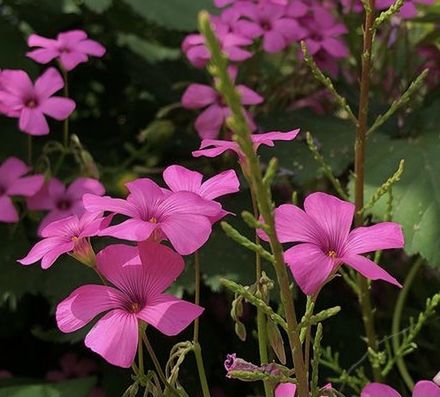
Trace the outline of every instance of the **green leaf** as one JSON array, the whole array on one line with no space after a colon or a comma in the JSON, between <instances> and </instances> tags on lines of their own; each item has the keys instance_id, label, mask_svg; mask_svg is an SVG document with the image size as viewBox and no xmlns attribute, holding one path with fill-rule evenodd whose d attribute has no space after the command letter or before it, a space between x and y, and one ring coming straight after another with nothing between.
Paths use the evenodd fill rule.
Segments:
<instances>
[{"instance_id":1,"label":"green leaf","mask_svg":"<svg viewBox=\"0 0 440 397\"><path fill-rule=\"evenodd\" d=\"M197 15L200 10L204 9L210 11L214 10L211 0L129 0L125 0L138 14L147 20L154 22L161 26L171 29L182 31L191 31L197 29Z\"/></svg>"},{"instance_id":2,"label":"green leaf","mask_svg":"<svg viewBox=\"0 0 440 397\"><path fill-rule=\"evenodd\" d=\"M112 4L112 0L84 0L84 5L91 10L99 14L100 14L106 11Z\"/></svg>"},{"instance_id":3,"label":"green leaf","mask_svg":"<svg viewBox=\"0 0 440 397\"><path fill-rule=\"evenodd\" d=\"M87 397L96 383L96 380L93 376L88 378L70 380L53 384L31 384L14 386L4 387L0 388L0 397L73 397L71 396L80 397Z\"/></svg>"},{"instance_id":4,"label":"green leaf","mask_svg":"<svg viewBox=\"0 0 440 397\"><path fill-rule=\"evenodd\" d=\"M410 255L420 253L431 265L440 266L440 222L440 186L438 178L440 171L440 139L438 131L429 130L418 138L393 140L386 136L379 134L370 140L367 148L366 175L366 201L387 178L394 173L401 159L405 159L405 170L400 181L393 186L393 220L403 225L405 237L405 251ZM376 217L383 219L386 208L386 195L378 201L371 211Z\"/></svg>"}]
</instances>

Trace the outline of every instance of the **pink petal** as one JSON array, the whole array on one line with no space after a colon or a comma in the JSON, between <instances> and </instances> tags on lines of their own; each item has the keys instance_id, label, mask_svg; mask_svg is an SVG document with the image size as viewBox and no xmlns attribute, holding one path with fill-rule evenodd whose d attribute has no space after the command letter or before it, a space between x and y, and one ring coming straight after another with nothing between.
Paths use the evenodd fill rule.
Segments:
<instances>
[{"instance_id":1,"label":"pink petal","mask_svg":"<svg viewBox=\"0 0 440 397\"><path fill-rule=\"evenodd\" d=\"M135 315L119 309L114 309L99 320L85 338L85 345L95 352L101 355L105 360L114 365L125 368L129 368L133 362L136 353L138 342L138 321Z\"/></svg>"},{"instance_id":2,"label":"pink petal","mask_svg":"<svg viewBox=\"0 0 440 397\"><path fill-rule=\"evenodd\" d=\"M345 264L351 267L360 273L365 277L371 280L383 280L388 282L399 287L403 286L393 277L387 272L379 266L374 262L367 258L363 256L357 255L349 255L345 254L341 259Z\"/></svg>"},{"instance_id":3,"label":"pink petal","mask_svg":"<svg viewBox=\"0 0 440 397\"><path fill-rule=\"evenodd\" d=\"M59 244L54 247L43 256L41 263L41 268L45 270L52 266L55 262L60 256L73 250L74 246L73 240L69 242L64 242Z\"/></svg>"},{"instance_id":4,"label":"pink petal","mask_svg":"<svg viewBox=\"0 0 440 397\"><path fill-rule=\"evenodd\" d=\"M40 260L50 252L58 247L63 246L67 243L61 236L52 237L46 238L36 243L25 257L17 261L23 265L29 265L37 262ZM68 252L72 250L74 246L74 242L71 242L67 250L62 253ZM45 264L47 265L46 268L51 266L52 263L49 263L46 259Z\"/></svg>"},{"instance_id":5,"label":"pink petal","mask_svg":"<svg viewBox=\"0 0 440 397\"><path fill-rule=\"evenodd\" d=\"M210 157L216 157L228 150L231 150L237 153L241 153L237 143L235 142L210 139L204 139L201 144L200 149L192 152L193 157L199 157L203 156ZM209 146L214 146L210 148Z\"/></svg>"},{"instance_id":6,"label":"pink petal","mask_svg":"<svg viewBox=\"0 0 440 397\"><path fill-rule=\"evenodd\" d=\"M171 285L184 270L184 263L183 258L168 247L152 241L145 241L138 244L139 255L144 269L148 276L146 281L142 288L148 291L151 296L159 295Z\"/></svg>"},{"instance_id":7,"label":"pink petal","mask_svg":"<svg viewBox=\"0 0 440 397\"><path fill-rule=\"evenodd\" d=\"M44 64L48 63L54 59L59 55L59 51L55 49L52 49L40 48L27 52L26 55L27 57L33 60L38 63Z\"/></svg>"},{"instance_id":8,"label":"pink petal","mask_svg":"<svg viewBox=\"0 0 440 397\"><path fill-rule=\"evenodd\" d=\"M54 198L59 197L63 195L65 190L64 184L56 178L52 178L33 196L27 199L27 205L30 210L50 210L55 208Z\"/></svg>"},{"instance_id":9,"label":"pink petal","mask_svg":"<svg viewBox=\"0 0 440 397\"><path fill-rule=\"evenodd\" d=\"M406 1L404 5L401 8L399 14L402 18L407 19L414 18L416 15L417 17L417 9L415 5L410 1Z\"/></svg>"},{"instance_id":10,"label":"pink petal","mask_svg":"<svg viewBox=\"0 0 440 397\"><path fill-rule=\"evenodd\" d=\"M305 16L309 9L309 7L304 3L300 1L295 1L293 2L292 2L287 11L287 15L294 17L301 17Z\"/></svg>"},{"instance_id":11,"label":"pink petal","mask_svg":"<svg viewBox=\"0 0 440 397\"><path fill-rule=\"evenodd\" d=\"M148 239L158 226L156 223L153 223L139 219L129 219L119 224L112 226L107 227L101 230L98 234L100 236L110 236L115 238L127 240L132 241L142 241Z\"/></svg>"},{"instance_id":12,"label":"pink petal","mask_svg":"<svg viewBox=\"0 0 440 397\"><path fill-rule=\"evenodd\" d=\"M92 212L102 212L107 211L125 215L131 217L137 216L137 212L133 205L125 200L122 199L112 198L108 196L98 196L94 194L85 193L82 198L84 207L87 211Z\"/></svg>"},{"instance_id":13,"label":"pink petal","mask_svg":"<svg viewBox=\"0 0 440 397\"><path fill-rule=\"evenodd\" d=\"M11 199L7 196L3 195L4 196L0 196L0 222L9 223L14 223L18 222L19 218L18 214L15 208Z\"/></svg>"},{"instance_id":14,"label":"pink petal","mask_svg":"<svg viewBox=\"0 0 440 397\"><path fill-rule=\"evenodd\" d=\"M299 40L303 38L305 34L305 30L302 28L300 26L296 20L288 18L280 18L273 23L273 29L282 34L286 39L290 41Z\"/></svg>"},{"instance_id":15,"label":"pink petal","mask_svg":"<svg viewBox=\"0 0 440 397\"><path fill-rule=\"evenodd\" d=\"M440 388L438 385L431 381L421 381L417 382L413 390L413 397L440 397Z\"/></svg>"},{"instance_id":16,"label":"pink petal","mask_svg":"<svg viewBox=\"0 0 440 397\"><path fill-rule=\"evenodd\" d=\"M199 134L202 139L212 139L217 137L224 122L224 117L222 107L216 104L210 106L206 109L199 115L195 121L195 128Z\"/></svg>"},{"instance_id":17,"label":"pink petal","mask_svg":"<svg viewBox=\"0 0 440 397\"><path fill-rule=\"evenodd\" d=\"M23 177L15 181L7 191L8 195L16 195L28 197L35 195L42 187L44 183L44 175L32 175L34 176Z\"/></svg>"},{"instance_id":18,"label":"pink petal","mask_svg":"<svg viewBox=\"0 0 440 397\"><path fill-rule=\"evenodd\" d=\"M177 165L173 165L166 168L163 173L163 178L168 187L174 192L182 191L186 191L193 192L197 194L200 194L201 187L203 175L198 172L190 170L184 167Z\"/></svg>"},{"instance_id":19,"label":"pink petal","mask_svg":"<svg viewBox=\"0 0 440 397\"><path fill-rule=\"evenodd\" d=\"M328 37L322 43L322 45L326 51L334 57L339 58L343 58L348 56L349 52L347 46L340 40L334 38Z\"/></svg>"},{"instance_id":20,"label":"pink petal","mask_svg":"<svg viewBox=\"0 0 440 397\"><path fill-rule=\"evenodd\" d=\"M86 32L82 30L76 29L77 30L72 30L64 32L58 34L57 38L58 42L71 44L74 43L87 39L87 34Z\"/></svg>"},{"instance_id":21,"label":"pink petal","mask_svg":"<svg viewBox=\"0 0 440 397\"><path fill-rule=\"evenodd\" d=\"M182 255L188 255L193 253L206 243L210 235L212 228L210 220L205 216L190 214L174 214L161 223L161 229L178 253Z\"/></svg>"},{"instance_id":22,"label":"pink petal","mask_svg":"<svg viewBox=\"0 0 440 397\"><path fill-rule=\"evenodd\" d=\"M274 53L278 52L282 50L286 47L286 42L282 34L276 31L269 31L264 34L263 39L263 47L266 52L270 53Z\"/></svg>"},{"instance_id":23,"label":"pink petal","mask_svg":"<svg viewBox=\"0 0 440 397\"><path fill-rule=\"evenodd\" d=\"M187 87L182 97L182 106L188 109L197 109L205 107L213 103L217 100L219 94L211 87L207 85L199 84L192 84Z\"/></svg>"},{"instance_id":24,"label":"pink petal","mask_svg":"<svg viewBox=\"0 0 440 397\"><path fill-rule=\"evenodd\" d=\"M163 294L158 296L138 313L137 314L138 317L154 327L164 334L170 336L176 335L183 331L184 329L203 313L204 309L201 307L186 301L182 300L170 295Z\"/></svg>"},{"instance_id":25,"label":"pink petal","mask_svg":"<svg viewBox=\"0 0 440 397\"><path fill-rule=\"evenodd\" d=\"M151 217L158 205L164 198L164 194L162 190L155 182L148 178L139 178L135 180L126 184L127 189L131 192L127 199L130 203L136 207L139 214L146 217Z\"/></svg>"},{"instance_id":26,"label":"pink petal","mask_svg":"<svg viewBox=\"0 0 440 397\"><path fill-rule=\"evenodd\" d=\"M79 220L77 215L72 215L52 222L42 229L41 233L41 237L47 238L48 237L65 237L69 239L73 237L79 229Z\"/></svg>"},{"instance_id":27,"label":"pink petal","mask_svg":"<svg viewBox=\"0 0 440 397\"><path fill-rule=\"evenodd\" d=\"M237 175L234 170L227 170L205 181L201 186L200 190L200 194L204 199L212 200L224 195L238 192L240 185Z\"/></svg>"},{"instance_id":28,"label":"pink petal","mask_svg":"<svg viewBox=\"0 0 440 397\"><path fill-rule=\"evenodd\" d=\"M312 295L320 289L328 278L337 263L334 259L324 254L319 246L313 244L306 243L302 244L299 244L287 250L284 255L285 260L289 267L297 284L306 295Z\"/></svg>"},{"instance_id":29,"label":"pink petal","mask_svg":"<svg viewBox=\"0 0 440 397\"><path fill-rule=\"evenodd\" d=\"M112 287L100 285L83 285L75 290L56 307L56 318L57 324L60 330L65 333L73 332L85 326L95 317L99 314L108 310L122 307L126 299L121 292Z\"/></svg>"},{"instance_id":30,"label":"pink petal","mask_svg":"<svg viewBox=\"0 0 440 397\"><path fill-rule=\"evenodd\" d=\"M364 388L361 393L361 397L401 397L401 395L394 389L387 385L378 383L371 383L364 387Z\"/></svg>"},{"instance_id":31,"label":"pink petal","mask_svg":"<svg viewBox=\"0 0 440 397\"><path fill-rule=\"evenodd\" d=\"M53 39L49 39L42 36L40 36L36 34L31 34L28 38L28 39L27 43L29 47L35 47L52 48L56 48L57 44L57 41Z\"/></svg>"},{"instance_id":32,"label":"pink petal","mask_svg":"<svg viewBox=\"0 0 440 397\"><path fill-rule=\"evenodd\" d=\"M0 182L3 188L7 188L21 177L26 174L29 170L28 166L24 162L19 159L15 157L8 157L0 166Z\"/></svg>"},{"instance_id":33,"label":"pink petal","mask_svg":"<svg viewBox=\"0 0 440 397\"><path fill-rule=\"evenodd\" d=\"M86 54L80 52L74 51L72 52L67 53L65 52L61 53L60 58L60 62L64 68L68 71L70 71L74 69L78 64L83 63L88 61L88 58Z\"/></svg>"},{"instance_id":34,"label":"pink petal","mask_svg":"<svg viewBox=\"0 0 440 397\"><path fill-rule=\"evenodd\" d=\"M43 113L37 108L23 108L20 115L19 120L19 126L20 130L29 134L37 136L42 135L47 135L49 132L49 127Z\"/></svg>"},{"instance_id":35,"label":"pink petal","mask_svg":"<svg viewBox=\"0 0 440 397\"><path fill-rule=\"evenodd\" d=\"M62 211L55 209L53 210L52 210L44 217L40 223L38 228L38 232L39 236L42 236L42 233L45 228L52 223L56 221L64 219L72 215L71 211Z\"/></svg>"},{"instance_id":36,"label":"pink petal","mask_svg":"<svg viewBox=\"0 0 440 397\"><path fill-rule=\"evenodd\" d=\"M244 19L240 19L234 24L235 31L247 37L254 39L261 36L264 32L260 25L252 21L249 21Z\"/></svg>"},{"instance_id":37,"label":"pink petal","mask_svg":"<svg viewBox=\"0 0 440 397\"><path fill-rule=\"evenodd\" d=\"M295 139L300 132L299 128L294 130L285 132L279 131L273 131L264 133L252 134L251 137L252 140L257 146L261 144L272 147L274 146L274 141L290 141Z\"/></svg>"},{"instance_id":38,"label":"pink petal","mask_svg":"<svg viewBox=\"0 0 440 397\"><path fill-rule=\"evenodd\" d=\"M81 52L85 53L85 54L97 57L101 57L105 54L106 50L105 47L96 41L90 39L86 39L81 41L74 45L75 50Z\"/></svg>"},{"instance_id":39,"label":"pink petal","mask_svg":"<svg viewBox=\"0 0 440 397\"><path fill-rule=\"evenodd\" d=\"M244 85L238 85L236 88L240 95L242 104L247 105L256 105L262 103L265 99L248 87Z\"/></svg>"},{"instance_id":40,"label":"pink petal","mask_svg":"<svg viewBox=\"0 0 440 397\"><path fill-rule=\"evenodd\" d=\"M353 219L354 213L354 204L339 199L331 195L322 192L318 192L309 195L305 200L304 204L304 208L307 214L320 226L327 236L328 240L329 248L337 251L337 252L341 250L348 236Z\"/></svg>"},{"instance_id":41,"label":"pink petal","mask_svg":"<svg viewBox=\"0 0 440 397\"><path fill-rule=\"evenodd\" d=\"M101 196L105 193L105 188L99 180L91 178L83 177L79 177L73 181L69 186L67 190L67 194L71 197L75 199L82 199L85 193L91 193L96 195Z\"/></svg>"},{"instance_id":42,"label":"pink petal","mask_svg":"<svg viewBox=\"0 0 440 397\"><path fill-rule=\"evenodd\" d=\"M189 49L186 53L186 55L191 64L197 68L204 68L209 60L210 56L209 50L203 45L200 45Z\"/></svg>"},{"instance_id":43,"label":"pink petal","mask_svg":"<svg viewBox=\"0 0 440 397\"><path fill-rule=\"evenodd\" d=\"M64 87L64 81L60 73L55 68L51 67L46 70L35 82L35 90L40 100L43 98L48 98L56 92Z\"/></svg>"},{"instance_id":44,"label":"pink petal","mask_svg":"<svg viewBox=\"0 0 440 397\"><path fill-rule=\"evenodd\" d=\"M379 250L398 248L403 248L404 244L404 239L401 226L399 224L392 222L383 222L379 224L367 227L358 227L350 232L346 245L346 251L355 254L362 254Z\"/></svg>"},{"instance_id":45,"label":"pink petal","mask_svg":"<svg viewBox=\"0 0 440 397\"><path fill-rule=\"evenodd\" d=\"M176 214L195 214L205 216L216 216L221 209L221 205L215 202L206 200L194 193L190 192L176 192L168 197L160 203L157 210L160 217L168 218Z\"/></svg>"},{"instance_id":46,"label":"pink petal","mask_svg":"<svg viewBox=\"0 0 440 397\"><path fill-rule=\"evenodd\" d=\"M2 89L20 98L32 96L34 92L33 84L27 73L21 70L3 70L2 73Z\"/></svg>"},{"instance_id":47,"label":"pink petal","mask_svg":"<svg viewBox=\"0 0 440 397\"><path fill-rule=\"evenodd\" d=\"M60 97L52 97L46 99L39 107L42 112L47 115L59 121L64 120L70 116L75 109L76 105L74 101L68 98Z\"/></svg>"},{"instance_id":48,"label":"pink petal","mask_svg":"<svg viewBox=\"0 0 440 397\"><path fill-rule=\"evenodd\" d=\"M280 383L275 389L274 393L274 397L295 397L296 389L296 385L291 383Z\"/></svg>"}]
</instances>

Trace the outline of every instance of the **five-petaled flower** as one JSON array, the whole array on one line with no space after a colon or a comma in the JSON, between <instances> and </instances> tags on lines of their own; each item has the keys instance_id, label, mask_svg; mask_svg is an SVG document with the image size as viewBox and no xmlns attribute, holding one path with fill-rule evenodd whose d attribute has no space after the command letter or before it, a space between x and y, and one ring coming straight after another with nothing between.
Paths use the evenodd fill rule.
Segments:
<instances>
[{"instance_id":1,"label":"five-petaled flower","mask_svg":"<svg viewBox=\"0 0 440 397\"><path fill-rule=\"evenodd\" d=\"M150 238L159 241L165 238L169 240L178 253L185 255L191 254L201 247L208 239L212 228L210 218L218 216L222 209L219 203L203 199L197 194L190 192L181 192L171 193L161 188L149 178L141 178L126 184L130 193L126 200L114 198L107 196L101 197L87 193L83 199L84 207L91 212L107 211L124 215L130 218L117 225L107 227L100 232L101 235L134 241L143 241Z\"/></svg>"},{"instance_id":2,"label":"five-petaled flower","mask_svg":"<svg viewBox=\"0 0 440 397\"><path fill-rule=\"evenodd\" d=\"M81 215L84 211L82 198L85 193L93 193L97 195L103 195L105 191L104 187L98 180L85 177L80 177L76 179L67 187L57 178L52 178L33 196L27 199L28 208L32 210L48 210L49 212L43 219L39 226L39 234L48 225L56 220L62 219L72 215Z\"/></svg>"},{"instance_id":3,"label":"five-petaled flower","mask_svg":"<svg viewBox=\"0 0 440 397\"><path fill-rule=\"evenodd\" d=\"M60 121L69 117L75 108L75 102L69 98L54 96L52 95L64 87L64 82L59 72L54 68L48 68L33 84L27 73L21 70L3 70L1 78L0 101L7 117L19 118L19 129L22 131L31 135L47 135L49 132L49 127L45 115Z\"/></svg>"},{"instance_id":4,"label":"five-petaled flower","mask_svg":"<svg viewBox=\"0 0 440 397\"><path fill-rule=\"evenodd\" d=\"M8 157L0 166L0 222L10 223L14 223L18 222L19 218L17 211L11 199L11 196L22 196L26 197L33 196L42 186L44 182L44 177L41 175L36 175L24 176L30 171L26 164L17 158L13 157Z\"/></svg>"},{"instance_id":5,"label":"five-petaled flower","mask_svg":"<svg viewBox=\"0 0 440 397\"><path fill-rule=\"evenodd\" d=\"M105 48L99 43L88 38L87 33L81 30L73 30L57 34L56 39L50 39L34 34L30 35L28 39L28 45L31 47L40 47L28 52L26 55L35 61L42 64L46 64L57 58L64 69L69 71L75 68L78 64L87 62L89 56L102 57L105 53Z\"/></svg>"},{"instance_id":6,"label":"five-petaled flower","mask_svg":"<svg viewBox=\"0 0 440 397\"><path fill-rule=\"evenodd\" d=\"M106 312L97 322L85 338L85 345L102 356L111 364L127 368L131 365L134 359L138 343L139 323L143 321L169 336L178 334L203 312L204 308L163 293L185 268L182 257L167 247L151 241L139 243L138 248L120 244L109 246L97 254L97 269L104 278L110 282L113 286L95 285L85 285L78 288L56 307L56 318L59 329L66 333L73 332L83 327L100 314Z\"/></svg>"},{"instance_id":7,"label":"five-petaled flower","mask_svg":"<svg viewBox=\"0 0 440 397\"><path fill-rule=\"evenodd\" d=\"M355 209L352 203L344 201L325 193L318 192L310 195L305 199L304 205L305 211L294 205L285 204L275 209L275 225L278 238L283 243L293 242L298 244L288 249L285 253L285 260L291 270L296 282L305 294L312 295L318 292L331 275L335 273L342 264L346 264L371 280L380 279L401 287L398 281L374 262L362 255L373 251L395 248L403 248L404 240L400 224L392 222L384 222L372 226L356 228L350 232ZM261 237L267 240L265 233L260 231Z\"/></svg>"},{"instance_id":8,"label":"five-petaled flower","mask_svg":"<svg viewBox=\"0 0 440 397\"><path fill-rule=\"evenodd\" d=\"M366 385L362 391L360 397L402 397L401 394L391 387L387 385L379 383L371 383ZM414 388L412 393L412 397L440 397L440 386L433 382L428 380L418 381Z\"/></svg>"}]
</instances>

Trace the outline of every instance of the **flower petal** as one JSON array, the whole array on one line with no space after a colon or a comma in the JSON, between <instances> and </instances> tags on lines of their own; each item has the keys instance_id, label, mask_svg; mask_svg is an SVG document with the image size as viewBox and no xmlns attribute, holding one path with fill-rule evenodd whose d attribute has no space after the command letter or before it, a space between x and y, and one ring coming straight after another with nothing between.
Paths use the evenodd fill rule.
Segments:
<instances>
[{"instance_id":1,"label":"flower petal","mask_svg":"<svg viewBox=\"0 0 440 397\"><path fill-rule=\"evenodd\" d=\"M56 319L58 327L62 332L67 333L73 332L85 326L95 317L101 313L108 310L122 307L126 299L121 292L112 287L100 285L83 285L75 290L56 307Z\"/></svg>"},{"instance_id":2,"label":"flower petal","mask_svg":"<svg viewBox=\"0 0 440 397\"><path fill-rule=\"evenodd\" d=\"M362 391L360 397L401 397L401 395L394 389L387 385L378 383L371 383L367 385L366 385Z\"/></svg>"},{"instance_id":3,"label":"flower petal","mask_svg":"<svg viewBox=\"0 0 440 397\"><path fill-rule=\"evenodd\" d=\"M374 262L367 258L363 256L359 255L349 255L345 254L341 259L345 264L351 267L360 273L365 277L371 280L383 280L388 282L399 287L403 286L393 277L387 272Z\"/></svg>"},{"instance_id":4,"label":"flower petal","mask_svg":"<svg viewBox=\"0 0 440 397\"><path fill-rule=\"evenodd\" d=\"M192 84L187 87L182 97L182 107L189 109L197 109L205 107L215 102L219 95L213 88L207 85L199 84Z\"/></svg>"},{"instance_id":5,"label":"flower petal","mask_svg":"<svg viewBox=\"0 0 440 397\"><path fill-rule=\"evenodd\" d=\"M139 178L131 182L125 184L130 193L130 194L126 200L136 207L138 213L145 217L152 217L157 207L164 197L164 193L160 187L155 182L148 178Z\"/></svg>"},{"instance_id":6,"label":"flower petal","mask_svg":"<svg viewBox=\"0 0 440 397\"><path fill-rule=\"evenodd\" d=\"M58 247L66 245L66 241L60 236L55 236L53 237L45 238L34 245L27 255L27 256L17 261L23 265L29 265L34 263L38 261L43 258ZM64 253L71 251L74 247L74 243L71 242ZM45 269L51 266L55 260L50 263L47 259L45 262ZM53 255L49 257L52 259ZM62 254L61 252L58 256Z\"/></svg>"},{"instance_id":7,"label":"flower petal","mask_svg":"<svg viewBox=\"0 0 440 397\"><path fill-rule=\"evenodd\" d=\"M294 397L296 392L296 385L291 383L281 383L275 388L274 393L274 397Z\"/></svg>"},{"instance_id":8,"label":"flower petal","mask_svg":"<svg viewBox=\"0 0 440 397\"><path fill-rule=\"evenodd\" d=\"M47 122L42 111L38 108L23 108L20 114L19 121L19 126L20 130L31 135L39 136L42 135L47 135L49 132L49 127Z\"/></svg>"},{"instance_id":9,"label":"flower petal","mask_svg":"<svg viewBox=\"0 0 440 397\"><path fill-rule=\"evenodd\" d=\"M21 70L3 70L2 73L2 90L6 91L16 96L21 98L25 97L30 96L34 93L34 87L32 82L28 74Z\"/></svg>"},{"instance_id":10,"label":"flower petal","mask_svg":"<svg viewBox=\"0 0 440 397\"><path fill-rule=\"evenodd\" d=\"M280 51L284 49L286 45L286 41L282 34L278 32L273 30L274 31L269 31L264 34L263 39L263 47L266 52L271 53L275 53Z\"/></svg>"},{"instance_id":11,"label":"flower petal","mask_svg":"<svg viewBox=\"0 0 440 397\"><path fill-rule=\"evenodd\" d=\"M84 177L79 177L70 184L67 190L67 194L74 199L82 199L84 194L89 193L95 194L100 196L104 194L105 189L101 182L96 179Z\"/></svg>"},{"instance_id":12,"label":"flower petal","mask_svg":"<svg viewBox=\"0 0 440 397\"><path fill-rule=\"evenodd\" d=\"M106 211L125 215L131 217L135 217L138 213L132 204L122 199L113 198L109 196L100 196L93 194L85 193L82 200L85 209L90 212L102 212Z\"/></svg>"},{"instance_id":13,"label":"flower petal","mask_svg":"<svg viewBox=\"0 0 440 397\"><path fill-rule=\"evenodd\" d=\"M55 67L51 67L46 70L35 82L35 91L39 98L47 98L64 87L64 81L61 75Z\"/></svg>"},{"instance_id":14,"label":"flower petal","mask_svg":"<svg viewBox=\"0 0 440 397\"><path fill-rule=\"evenodd\" d=\"M48 63L54 59L59 55L59 51L55 49L54 49L41 48L30 51L29 50L26 54L27 57L33 60L38 63L44 64Z\"/></svg>"},{"instance_id":15,"label":"flower petal","mask_svg":"<svg viewBox=\"0 0 440 397\"><path fill-rule=\"evenodd\" d=\"M235 86L241 97L241 101L243 105L256 105L262 103L264 100L264 98L254 91L248 87L244 85Z\"/></svg>"},{"instance_id":16,"label":"flower petal","mask_svg":"<svg viewBox=\"0 0 440 397\"><path fill-rule=\"evenodd\" d=\"M329 249L336 250L337 252L341 251L344 244L348 236L353 219L354 213L354 204L339 199L331 195L322 192L318 192L310 195L305 199L304 208L307 214L314 219L317 224L321 227L327 236L328 239Z\"/></svg>"},{"instance_id":17,"label":"flower petal","mask_svg":"<svg viewBox=\"0 0 440 397\"><path fill-rule=\"evenodd\" d=\"M0 182L3 188L8 188L15 181L27 173L29 170L28 166L24 162L19 159L15 157L8 157L0 166Z\"/></svg>"},{"instance_id":18,"label":"flower petal","mask_svg":"<svg viewBox=\"0 0 440 397\"><path fill-rule=\"evenodd\" d=\"M398 248L403 248L404 244L404 239L401 226L399 224L392 222L384 222L372 226L364 227L358 227L350 232L346 245L346 251L353 254L362 254L379 250Z\"/></svg>"},{"instance_id":19,"label":"flower petal","mask_svg":"<svg viewBox=\"0 0 440 397\"><path fill-rule=\"evenodd\" d=\"M227 170L205 181L201 186L200 190L200 194L204 199L212 200L224 195L238 192L240 185L236 172L233 170Z\"/></svg>"},{"instance_id":20,"label":"flower petal","mask_svg":"<svg viewBox=\"0 0 440 397\"><path fill-rule=\"evenodd\" d=\"M19 218L18 214L15 208L11 199L7 196L0 196L0 222L10 223L14 223L18 222Z\"/></svg>"},{"instance_id":21,"label":"flower petal","mask_svg":"<svg viewBox=\"0 0 440 397\"><path fill-rule=\"evenodd\" d=\"M70 71L74 69L78 64L83 63L88 61L88 56L85 54L77 51L73 51L69 53L64 52L60 54L60 62L64 68L68 71Z\"/></svg>"},{"instance_id":22,"label":"flower petal","mask_svg":"<svg viewBox=\"0 0 440 397\"><path fill-rule=\"evenodd\" d=\"M204 309L202 307L180 299L170 295L163 294L158 296L138 313L137 314L138 317L154 327L164 334L170 336L176 335L183 331L184 329L203 313Z\"/></svg>"},{"instance_id":23,"label":"flower petal","mask_svg":"<svg viewBox=\"0 0 440 397\"><path fill-rule=\"evenodd\" d=\"M119 224L107 227L101 230L97 235L104 236L110 236L115 238L127 240L132 241L143 241L149 238L154 231L157 227L157 224L145 221L138 219L129 219Z\"/></svg>"},{"instance_id":24,"label":"flower petal","mask_svg":"<svg viewBox=\"0 0 440 397\"><path fill-rule=\"evenodd\" d=\"M44 175L32 175L34 176L23 177L17 180L8 188L7 193L9 195L16 195L28 197L35 195L42 187L44 182Z\"/></svg>"},{"instance_id":25,"label":"flower petal","mask_svg":"<svg viewBox=\"0 0 440 397\"><path fill-rule=\"evenodd\" d=\"M195 123L195 128L202 139L213 139L217 137L223 124L225 119L222 107L216 104L212 104L206 109L196 118Z\"/></svg>"},{"instance_id":26,"label":"flower petal","mask_svg":"<svg viewBox=\"0 0 440 397\"><path fill-rule=\"evenodd\" d=\"M74 45L75 50L81 52L85 53L85 54L97 57L101 57L105 54L106 50L104 46L97 42L97 41L89 39L84 39L86 40L81 40L81 41Z\"/></svg>"},{"instance_id":27,"label":"flower petal","mask_svg":"<svg viewBox=\"0 0 440 397\"><path fill-rule=\"evenodd\" d=\"M208 157L216 157L228 150L231 150L238 154L241 153L237 143L236 142L219 140L209 139L204 139L201 144L200 149L192 152L193 157L199 157L203 156Z\"/></svg>"},{"instance_id":28,"label":"flower petal","mask_svg":"<svg viewBox=\"0 0 440 397\"><path fill-rule=\"evenodd\" d=\"M302 244L299 244L287 250L284 255L285 260L289 267L297 284L306 295L312 295L320 289L328 278L337 263L334 259L324 254L319 247L313 244L306 243Z\"/></svg>"},{"instance_id":29,"label":"flower petal","mask_svg":"<svg viewBox=\"0 0 440 397\"><path fill-rule=\"evenodd\" d=\"M133 362L136 353L138 342L138 321L135 315L119 309L116 309L111 311L99 320L85 338L85 345L95 352L101 355L105 360L114 365L125 368L129 368Z\"/></svg>"},{"instance_id":30,"label":"flower petal","mask_svg":"<svg viewBox=\"0 0 440 397\"><path fill-rule=\"evenodd\" d=\"M163 178L168 187L174 192L183 191L193 192L194 193L199 194L201 187L203 176L202 174L196 171L193 171L179 165L174 165L167 167L163 173Z\"/></svg>"},{"instance_id":31,"label":"flower petal","mask_svg":"<svg viewBox=\"0 0 440 397\"><path fill-rule=\"evenodd\" d=\"M421 381L417 382L413 390L413 397L440 397L440 387L432 381L428 381L424 380L426 381Z\"/></svg>"},{"instance_id":32,"label":"flower petal","mask_svg":"<svg viewBox=\"0 0 440 397\"><path fill-rule=\"evenodd\" d=\"M60 97L50 97L45 100L40 106L40 110L45 114L59 121L67 119L75 109L76 105L74 101L68 98Z\"/></svg>"}]
</instances>

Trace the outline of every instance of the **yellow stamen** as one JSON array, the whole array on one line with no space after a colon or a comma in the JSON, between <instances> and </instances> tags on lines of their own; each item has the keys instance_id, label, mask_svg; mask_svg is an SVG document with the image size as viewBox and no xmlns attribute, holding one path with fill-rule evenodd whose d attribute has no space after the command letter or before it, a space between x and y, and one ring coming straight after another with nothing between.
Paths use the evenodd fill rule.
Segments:
<instances>
[{"instance_id":1,"label":"yellow stamen","mask_svg":"<svg viewBox=\"0 0 440 397\"><path fill-rule=\"evenodd\" d=\"M336 251L332 250L329 250L327 254L328 256L332 258L336 258L337 254Z\"/></svg>"}]
</instances>

